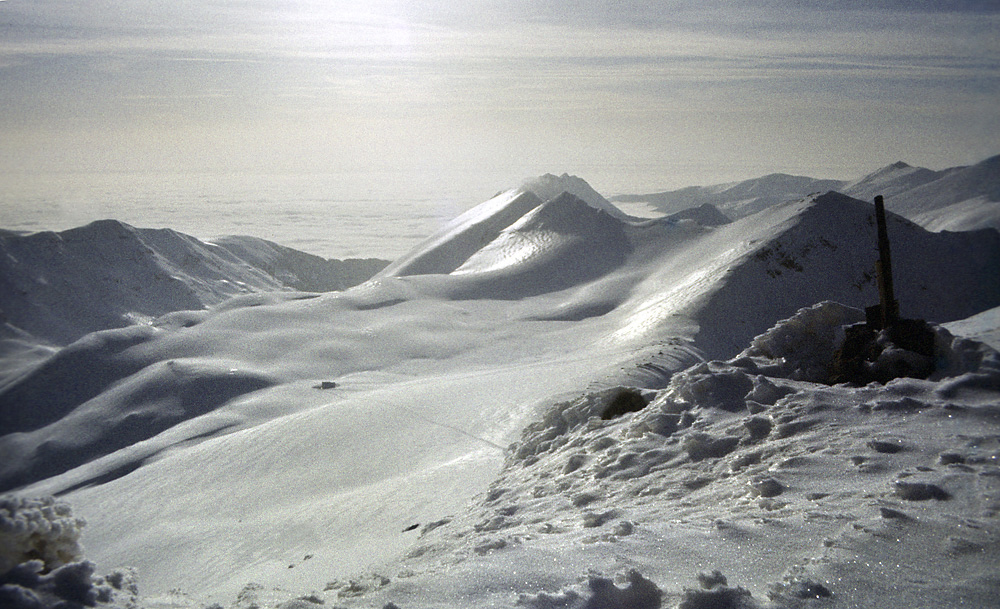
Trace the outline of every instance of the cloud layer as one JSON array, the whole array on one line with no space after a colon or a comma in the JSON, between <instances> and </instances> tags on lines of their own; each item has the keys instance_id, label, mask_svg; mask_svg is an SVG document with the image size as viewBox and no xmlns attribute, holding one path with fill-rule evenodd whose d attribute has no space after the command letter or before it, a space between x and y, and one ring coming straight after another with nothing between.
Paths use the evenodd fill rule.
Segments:
<instances>
[{"instance_id":1,"label":"cloud layer","mask_svg":"<svg viewBox=\"0 0 1000 609\"><path fill-rule=\"evenodd\" d=\"M827 3L821 11L804 2L683 3L498 1L457 5L442 0L327 3L310 0L277 3L264 1L137 3L8 0L0 4L0 78L15 85L0 88L0 170L49 170L68 166L88 170L188 169L314 171L353 165L419 168L492 166L516 176L552 171L661 165L683 175L693 165L716 168L720 178L783 169L845 178L899 158L934 166L966 163L994 154L1000 131L994 105L1000 92L1000 14L985 2L919 3Z\"/></svg>"}]
</instances>

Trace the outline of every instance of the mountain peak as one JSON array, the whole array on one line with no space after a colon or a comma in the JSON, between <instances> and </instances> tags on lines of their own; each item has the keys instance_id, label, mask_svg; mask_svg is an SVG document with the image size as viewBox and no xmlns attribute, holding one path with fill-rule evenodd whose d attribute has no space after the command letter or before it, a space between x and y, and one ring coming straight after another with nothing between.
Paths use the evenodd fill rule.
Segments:
<instances>
[{"instance_id":1,"label":"mountain peak","mask_svg":"<svg viewBox=\"0 0 1000 609\"><path fill-rule=\"evenodd\" d=\"M557 197L564 193L570 193L590 206L604 211L620 219L626 218L626 214L622 212L581 178L576 176L565 173L559 176L547 172L547 174L526 180L521 185L521 190L531 192L536 195L544 202Z\"/></svg>"},{"instance_id":2,"label":"mountain peak","mask_svg":"<svg viewBox=\"0 0 1000 609\"><path fill-rule=\"evenodd\" d=\"M569 192L565 191L555 197L548 200L523 218L522 227L544 228L561 232L567 231L572 232L579 226L591 222L591 218L607 212L603 209L594 207L581 198Z\"/></svg>"}]
</instances>

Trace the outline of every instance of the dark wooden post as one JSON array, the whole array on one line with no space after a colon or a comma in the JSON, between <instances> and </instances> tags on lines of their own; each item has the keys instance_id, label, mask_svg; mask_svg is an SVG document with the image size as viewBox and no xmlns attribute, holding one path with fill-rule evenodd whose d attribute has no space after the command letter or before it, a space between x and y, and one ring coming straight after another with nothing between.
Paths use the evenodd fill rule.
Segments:
<instances>
[{"instance_id":1,"label":"dark wooden post","mask_svg":"<svg viewBox=\"0 0 1000 609\"><path fill-rule=\"evenodd\" d=\"M879 258L876 265L880 302L881 325L883 329L891 328L897 323L899 314L898 303L894 297L890 252L883 196L879 195L874 198L876 215Z\"/></svg>"}]
</instances>

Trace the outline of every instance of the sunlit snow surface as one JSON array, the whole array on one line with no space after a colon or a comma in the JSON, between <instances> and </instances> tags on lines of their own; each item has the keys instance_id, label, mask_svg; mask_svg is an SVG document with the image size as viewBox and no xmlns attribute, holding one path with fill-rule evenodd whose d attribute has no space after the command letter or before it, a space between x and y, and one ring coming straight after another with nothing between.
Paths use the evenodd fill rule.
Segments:
<instances>
[{"instance_id":1,"label":"sunlit snow surface","mask_svg":"<svg viewBox=\"0 0 1000 609\"><path fill-rule=\"evenodd\" d=\"M776 206L730 224L707 227L690 220L639 221L617 218L570 194L548 199L514 190L470 211L366 284L333 294L271 293L237 297L204 312L173 312L150 325L88 335L0 394L0 412L21 431L1 438L7 487L35 479L20 495L61 494L88 523L83 536L87 556L105 570L134 566L148 606L269 605L352 607L670 607L807 606L809 596L835 607L983 605L995 596L1000 545L1000 450L996 422L1000 380L996 352L938 331L941 378L856 388L815 384L843 324L861 319L859 307L876 302L872 212L867 204L834 193ZM995 233L931 234L895 216L890 224L899 298L905 315L941 322L960 320L1000 304L1000 245ZM621 400L645 408L602 419ZM32 420L19 420L15 404L32 404Z\"/></svg>"}]
</instances>

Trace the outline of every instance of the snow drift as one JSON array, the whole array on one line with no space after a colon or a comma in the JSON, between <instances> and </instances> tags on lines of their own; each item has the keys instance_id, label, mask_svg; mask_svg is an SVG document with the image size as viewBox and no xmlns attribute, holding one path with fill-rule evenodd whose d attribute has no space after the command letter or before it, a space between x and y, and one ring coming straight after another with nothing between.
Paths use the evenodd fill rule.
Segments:
<instances>
[{"instance_id":1,"label":"snow drift","mask_svg":"<svg viewBox=\"0 0 1000 609\"><path fill-rule=\"evenodd\" d=\"M998 439L981 426L999 413L996 398L1000 385L1000 353L937 328L940 371L930 380L899 379L884 386L830 386L814 382L830 364L841 325L864 317L862 311L827 302L803 310L755 338L751 346L730 360L702 363L677 374L662 391L619 386L551 404L510 449L502 472L465 512L426 527L405 565L415 573L433 572L436 587L459 586L458 579L489 571L496 591L528 581L551 589L522 596L518 604L533 607L661 607L696 607L762 607L804 607L808 599L823 599L822 607L989 605L995 590L994 561L1000 556ZM615 580L627 589L590 579L590 595L568 576L593 564L616 565ZM375 598L409 599L411 588L402 582L383 588ZM554 572L567 573L558 584L544 576ZM625 395L636 405L616 412ZM700 569L699 588L686 588ZM448 564L447 571L428 568L428 563Z\"/></svg>"}]
</instances>

